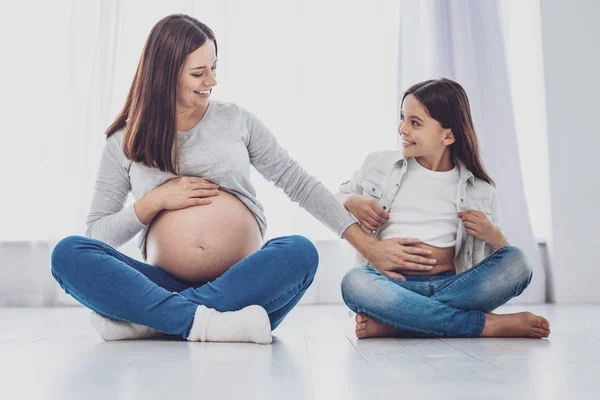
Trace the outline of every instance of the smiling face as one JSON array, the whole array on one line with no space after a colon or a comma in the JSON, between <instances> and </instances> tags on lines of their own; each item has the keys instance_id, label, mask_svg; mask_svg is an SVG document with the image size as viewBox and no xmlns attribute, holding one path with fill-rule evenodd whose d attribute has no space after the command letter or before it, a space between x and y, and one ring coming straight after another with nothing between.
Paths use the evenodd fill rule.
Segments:
<instances>
[{"instance_id":1,"label":"smiling face","mask_svg":"<svg viewBox=\"0 0 600 400\"><path fill-rule=\"evenodd\" d=\"M177 107L184 109L191 109L207 107L212 89L217 83L216 78L216 67L217 59L215 46L213 40L207 40L204 44L188 55L182 68L178 84L177 95Z\"/></svg>"},{"instance_id":2,"label":"smiling face","mask_svg":"<svg viewBox=\"0 0 600 400\"><path fill-rule=\"evenodd\" d=\"M398 129L399 134L402 136L403 153L405 157L437 157L441 156L450 144L455 142L454 136L450 128L443 128L438 121L430 117L426 109L421 103L413 94L409 94L405 98L402 104L401 117L401 122Z\"/></svg>"}]
</instances>

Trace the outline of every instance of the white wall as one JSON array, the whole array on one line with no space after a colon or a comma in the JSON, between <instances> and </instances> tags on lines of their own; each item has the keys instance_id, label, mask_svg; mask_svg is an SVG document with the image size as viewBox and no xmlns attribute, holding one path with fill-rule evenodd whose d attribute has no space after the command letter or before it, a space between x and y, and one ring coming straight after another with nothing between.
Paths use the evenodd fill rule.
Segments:
<instances>
[{"instance_id":1,"label":"white wall","mask_svg":"<svg viewBox=\"0 0 600 400\"><path fill-rule=\"evenodd\" d=\"M600 263L598 259L600 212L598 207L600 195L600 159L597 152L600 147L600 134L598 126L600 82L599 74L600 70L600 0L543 0L541 4L541 20L547 103L552 229L550 248L553 266L556 301L561 303L582 302L600 302L600 293L596 285L600 275Z\"/></svg>"}]
</instances>

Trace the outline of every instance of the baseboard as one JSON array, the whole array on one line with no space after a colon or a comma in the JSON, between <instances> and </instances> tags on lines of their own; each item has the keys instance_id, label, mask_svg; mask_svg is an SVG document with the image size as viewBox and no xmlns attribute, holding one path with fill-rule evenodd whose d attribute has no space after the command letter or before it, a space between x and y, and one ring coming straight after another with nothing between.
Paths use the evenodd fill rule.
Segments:
<instances>
[{"instance_id":1,"label":"baseboard","mask_svg":"<svg viewBox=\"0 0 600 400\"><path fill-rule=\"evenodd\" d=\"M64 293L52 276L50 270L50 255L55 243L45 242L0 242L0 307L33 307L79 305L72 297ZM319 253L320 261L318 270L314 281L299 304L342 304L340 282L347 271L360 263L357 252L346 242L342 240L319 240L314 242ZM132 257L139 259L140 253L132 240L119 250ZM540 244L545 270L550 271L545 242ZM508 304L528 304L516 298Z\"/></svg>"}]
</instances>

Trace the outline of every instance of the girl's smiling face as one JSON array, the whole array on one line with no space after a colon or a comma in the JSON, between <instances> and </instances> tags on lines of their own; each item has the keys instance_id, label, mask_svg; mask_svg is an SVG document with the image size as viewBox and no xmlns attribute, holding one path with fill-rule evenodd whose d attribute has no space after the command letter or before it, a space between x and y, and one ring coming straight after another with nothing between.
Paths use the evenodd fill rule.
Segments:
<instances>
[{"instance_id":1,"label":"girl's smiling face","mask_svg":"<svg viewBox=\"0 0 600 400\"><path fill-rule=\"evenodd\" d=\"M405 157L423 157L440 156L448 146L455 142L451 129L442 127L438 121L430 117L427 110L413 94L409 94L405 98L402 104L401 115L401 120L398 131L402 138L403 152Z\"/></svg>"}]
</instances>

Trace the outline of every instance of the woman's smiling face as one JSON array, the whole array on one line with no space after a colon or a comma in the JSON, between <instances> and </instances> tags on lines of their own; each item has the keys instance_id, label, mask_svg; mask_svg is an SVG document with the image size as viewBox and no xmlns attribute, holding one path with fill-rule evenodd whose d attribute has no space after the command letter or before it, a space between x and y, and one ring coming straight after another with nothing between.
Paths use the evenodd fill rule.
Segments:
<instances>
[{"instance_id":1,"label":"woman's smiling face","mask_svg":"<svg viewBox=\"0 0 600 400\"><path fill-rule=\"evenodd\" d=\"M192 108L207 107L212 88L217 84L216 77L216 66L217 60L215 46L213 40L207 40L203 45L188 55L181 72L177 92L177 106L181 108Z\"/></svg>"}]
</instances>

